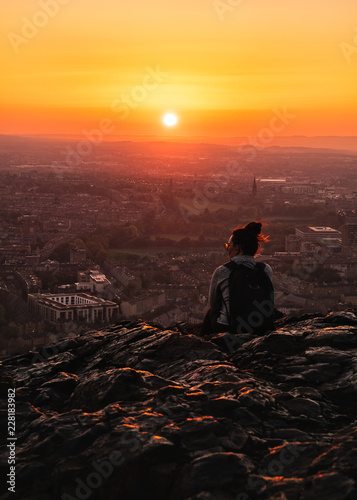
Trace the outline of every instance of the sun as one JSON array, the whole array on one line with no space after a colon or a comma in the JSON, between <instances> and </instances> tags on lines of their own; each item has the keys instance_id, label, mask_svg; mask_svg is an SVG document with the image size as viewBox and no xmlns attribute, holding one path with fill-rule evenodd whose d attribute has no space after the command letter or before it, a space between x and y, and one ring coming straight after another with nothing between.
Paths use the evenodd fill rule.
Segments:
<instances>
[{"instance_id":1,"label":"sun","mask_svg":"<svg viewBox=\"0 0 357 500\"><path fill-rule=\"evenodd\" d=\"M168 127L172 127L176 125L178 121L178 118L176 114L172 112L167 112L163 117L163 123Z\"/></svg>"}]
</instances>

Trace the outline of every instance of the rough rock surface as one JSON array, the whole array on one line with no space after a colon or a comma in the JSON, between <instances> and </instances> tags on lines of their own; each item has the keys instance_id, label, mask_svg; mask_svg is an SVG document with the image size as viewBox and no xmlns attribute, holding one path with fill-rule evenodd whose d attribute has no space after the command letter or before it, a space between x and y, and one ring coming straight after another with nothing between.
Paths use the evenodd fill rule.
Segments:
<instances>
[{"instance_id":1,"label":"rough rock surface","mask_svg":"<svg viewBox=\"0 0 357 500\"><path fill-rule=\"evenodd\" d=\"M166 330L140 322L125 322L100 331L95 331L30 352L3 360L1 380L2 405L1 414L2 428L6 430L8 388L16 387L16 495L8 491L6 481L1 482L1 498L28 500L76 499L155 500L353 500L357 498L357 317L352 310L323 316L308 316L281 321L279 330L263 337L234 339L224 334L203 338L174 329ZM4 478L9 471L8 434L2 433L0 467Z\"/></svg>"}]
</instances>

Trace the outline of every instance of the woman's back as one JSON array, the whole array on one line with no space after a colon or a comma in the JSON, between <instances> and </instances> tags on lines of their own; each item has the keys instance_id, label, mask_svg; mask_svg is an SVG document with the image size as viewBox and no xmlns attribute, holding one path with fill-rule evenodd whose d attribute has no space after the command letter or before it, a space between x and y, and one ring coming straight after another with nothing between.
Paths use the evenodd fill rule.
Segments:
<instances>
[{"instance_id":1,"label":"woman's back","mask_svg":"<svg viewBox=\"0 0 357 500\"><path fill-rule=\"evenodd\" d=\"M230 331L234 333L254 333L261 334L274 328L274 322L272 318L274 311L274 297L273 286L271 281L272 273L270 266L257 262L254 256L258 250L260 242L266 240L265 236L260 235L262 224L257 222L251 222L244 227L235 229L225 246L230 262L218 267L213 274L210 285L209 298L210 307L209 316L213 331ZM209 321L205 321L206 326Z\"/></svg>"}]
</instances>

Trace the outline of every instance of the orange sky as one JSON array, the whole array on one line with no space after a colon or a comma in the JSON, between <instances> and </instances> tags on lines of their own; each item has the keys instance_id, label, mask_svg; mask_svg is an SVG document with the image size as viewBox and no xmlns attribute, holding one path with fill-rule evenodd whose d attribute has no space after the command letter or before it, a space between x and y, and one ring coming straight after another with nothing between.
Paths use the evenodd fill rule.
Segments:
<instances>
[{"instance_id":1,"label":"orange sky","mask_svg":"<svg viewBox=\"0 0 357 500\"><path fill-rule=\"evenodd\" d=\"M3 3L0 22L2 67L0 86L1 121L0 134L81 134L83 130L103 127L104 135L163 135L172 138L176 136L230 136L257 135L263 128L269 128L276 109L295 115L277 135L357 135L356 113L357 109L357 1L347 0L133 0L126 2L111 0L18 0ZM165 111L175 111L179 117L179 125L169 130L162 125L161 117Z\"/></svg>"}]
</instances>

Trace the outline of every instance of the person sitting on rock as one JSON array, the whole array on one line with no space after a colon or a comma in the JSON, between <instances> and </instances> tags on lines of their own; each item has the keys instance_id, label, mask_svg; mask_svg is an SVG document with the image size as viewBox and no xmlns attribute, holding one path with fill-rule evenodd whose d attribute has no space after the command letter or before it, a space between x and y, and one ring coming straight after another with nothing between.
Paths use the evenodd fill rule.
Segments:
<instances>
[{"instance_id":1,"label":"person sitting on rock","mask_svg":"<svg viewBox=\"0 0 357 500\"><path fill-rule=\"evenodd\" d=\"M230 261L218 267L212 275L209 292L209 302L210 308L203 323L201 333L203 335L222 332L262 334L275 329L273 320L274 314L274 292L271 280L272 270L269 265L257 262L254 256L260 247L260 243L269 239L261 234L262 223L253 221L243 227L238 227L234 229L225 247Z\"/></svg>"}]
</instances>

